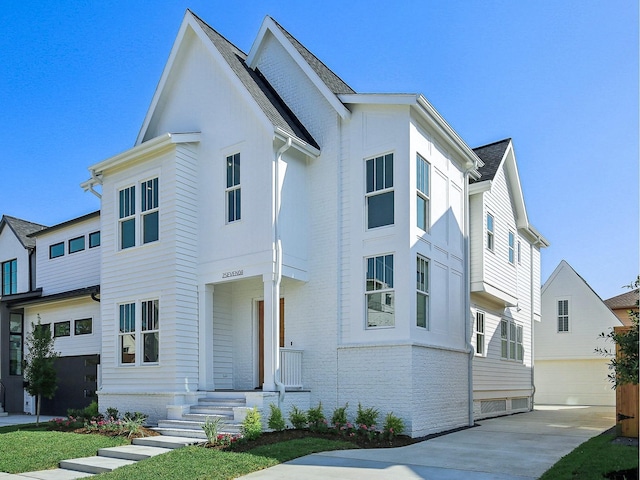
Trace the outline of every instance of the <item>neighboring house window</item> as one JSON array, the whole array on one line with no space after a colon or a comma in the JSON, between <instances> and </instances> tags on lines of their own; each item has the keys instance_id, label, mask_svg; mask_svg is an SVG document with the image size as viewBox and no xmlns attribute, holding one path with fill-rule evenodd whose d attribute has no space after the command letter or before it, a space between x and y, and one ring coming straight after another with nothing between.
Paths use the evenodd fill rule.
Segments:
<instances>
[{"instance_id":1,"label":"neighboring house window","mask_svg":"<svg viewBox=\"0 0 640 480\"><path fill-rule=\"evenodd\" d=\"M416 161L417 191L417 227L428 232L430 224L429 180L430 172L430 166L428 162L418 154Z\"/></svg>"},{"instance_id":2,"label":"neighboring house window","mask_svg":"<svg viewBox=\"0 0 640 480\"><path fill-rule=\"evenodd\" d=\"M524 356L523 333L523 326L516 324L513 320L502 319L500 324L501 338L501 357L504 359L522 361Z\"/></svg>"},{"instance_id":3,"label":"neighboring house window","mask_svg":"<svg viewBox=\"0 0 640 480\"><path fill-rule=\"evenodd\" d=\"M366 204L367 228L369 229L394 224L394 202L393 179L393 154L388 154L381 156L366 160Z\"/></svg>"},{"instance_id":4,"label":"neighboring house window","mask_svg":"<svg viewBox=\"0 0 640 480\"><path fill-rule=\"evenodd\" d=\"M50 246L50 259L51 259L63 256L65 251L64 242L61 242Z\"/></svg>"},{"instance_id":5,"label":"neighboring house window","mask_svg":"<svg viewBox=\"0 0 640 480\"><path fill-rule=\"evenodd\" d=\"M135 222L135 186L132 186L119 191L119 199L120 249L125 249L135 246L135 236L136 231Z\"/></svg>"},{"instance_id":6,"label":"neighboring house window","mask_svg":"<svg viewBox=\"0 0 640 480\"><path fill-rule=\"evenodd\" d=\"M417 295L416 318L416 326L428 329L429 327L429 278L428 271L429 261L421 257L417 257Z\"/></svg>"},{"instance_id":7,"label":"neighboring house window","mask_svg":"<svg viewBox=\"0 0 640 480\"><path fill-rule=\"evenodd\" d=\"M84 250L85 248L85 238L86 237L82 236L69 240L68 250L69 249L69 254Z\"/></svg>"},{"instance_id":8,"label":"neighboring house window","mask_svg":"<svg viewBox=\"0 0 640 480\"><path fill-rule=\"evenodd\" d=\"M14 313L10 313L9 350L9 375L22 375L23 357L23 318L22 314Z\"/></svg>"},{"instance_id":9,"label":"neighboring house window","mask_svg":"<svg viewBox=\"0 0 640 480\"><path fill-rule=\"evenodd\" d=\"M558 332L569 332L569 319L568 300L559 300L557 304L558 306L558 313L557 318Z\"/></svg>"},{"instance_id":10,"label":"neighboring house window","mask_svg":"<svg viewBox=\"0 0 640 480\"><path fill-rule=\"evenodd\" d=\"M119 340L120 360L121 364L134 364L136 360L135 321L135 303L128 303L119 306Z\"/></svg>"},{"instance_id":11,"label":"neighboring house window","mask_svg":"<svg viewBox=\"0 0 640 480\"><path fill-rule=\"evenodd\" d=\"M226 169L227 173L226 190L227 222L230 223L241 219L241 198L240 175L240 152L226 157Z\"/></svg>"},{"instance_id":12,"label":"neighboring house window","mask_svg":"<svg viewBox=\"0 0 640 480\"><path fill-rule=\"evenodd\" d=\"M521 264L521 254L522 252L521 247L521 243L519 240L517 243L517 260L518 264Z\"/></svg>"},{"instance_id":13,"label":"neighboring house window","mask_svg":"<svg viewBox=\"0 0 640 480\"><path fill-rule=\"evenodd\" d=\"M487 249L494 251L494 219L493 215L488 213L486 217L486 235Z\"/></svg>"},{"instance_id":14,"label":"neighboring house window","mask_svg":"<svg viewBox=\"0 0 640 480\"><path fill-rule=\"evenodd\" d=\"M509 263L514 264L515 264L515 236L513 232L509 230L508 237L508 255Z\"/></svg>"},{"instance_id":15,"label":"neighboring house window","mask_svg":"<svg viewBox=\"0 0 640 480\"><path fill-rule=\"evenodd\" d=\"M74 320L74 335L84 335L92 333L92 318L86 318L84 319Z\"/></svg>"},{"instance_id":16,"label":"neighboring house window","mask_svg":"<svg viewBox=\"0 0 640 480\"><path fill-rule=\"evenodd\" d=\"M142 301L142 325L141 327L143 343L143 363L157 363L159 356L159 304L158 300Z\"/></svg>"},{"instance_id":17,"label":"neighboring house window","mask_svg":"<svg viewBox=\"0 0 640 480\"><path fill-rule=\"evenodd\" d=\"M484 312L477 311L476 314L476 354L483 356L485 355L485 316Z\"/></svg>"},{"instance_id":18,"label":"neighboring house window","mask_svg":"<svg viewBox=\"0 0 640 480\"><path fill-rule=\"evenodd\" d=\"M141 195L142 229L142 243L144 244L157 241L159 237L159 204L158 177L141 183Z\"/></svg>"},{"instance_id":19,"label":"neighboring house window","mask_svg":"<svg viewBox=\"0 0 640 480\"><path fill-rule=\"evenodd\" d=\"M65 322L60 322L54 323L54 337L56 338L61 337L65 337L70 336L70 321L63 321Z\"/></svg>"},{"instance_id":20,"label":"neighboring house window","mask_svg":"<svg viewBox=\"0 0 640 480\"><path fill-rule=\"evenodd\" d=\"M17 293L17 259L13 259L2 263L2 295L8 295Z\"/></svg>"},{"instance_id":21,"label":"neighboring house window","mask_svg":"<svg viewBox=\"0 0 640 480\"><path fill-rule=\"evenodd\" d=\"M393 255L385 255L381 256L371 257L366 259L367 268L366 277L366 302L367 306L366 321L367 327L389 327L395 325L395 303L393 286Z\"/></svg>"},{"instance_id":22,"label":"neighboring house window","mask_svg":"<svg viewBox=\"0 0 640 480\"><path fill-rule=\"evenodd\" d=\"M89 248L93 248L99 246L100 246L100 231L98 231L89 234Z\"/></svg>"}]
</instances>

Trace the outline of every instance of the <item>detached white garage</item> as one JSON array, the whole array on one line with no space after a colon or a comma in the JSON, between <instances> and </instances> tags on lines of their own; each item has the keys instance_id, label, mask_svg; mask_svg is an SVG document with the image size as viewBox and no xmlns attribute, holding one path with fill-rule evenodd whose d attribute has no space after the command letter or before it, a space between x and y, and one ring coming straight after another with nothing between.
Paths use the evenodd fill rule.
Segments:
<instances>
[{"instance_id":1,"label":"detached white garage","mask_svg":"<svg viewBox=\"0 0 640 480\"><path fill-rule=\"evenodd\" d=\"M554 271L542 288L542 320L534 325L534 374L535 392L534 401L538 404L577 405L615 405L615 391L608 379L608 359L595 352L596 347L613 349L613 344L599 337L600 333L610 331L611 327L623 325L620 321L586 282L564 259Z\"/></svg>"}]
</instances>

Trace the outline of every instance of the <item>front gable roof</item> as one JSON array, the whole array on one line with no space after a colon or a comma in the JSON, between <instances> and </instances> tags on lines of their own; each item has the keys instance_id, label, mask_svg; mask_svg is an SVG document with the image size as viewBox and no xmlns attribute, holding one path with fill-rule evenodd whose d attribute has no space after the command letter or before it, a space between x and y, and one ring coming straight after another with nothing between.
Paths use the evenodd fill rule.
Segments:
<instances>
[{"instance_id":1,"label":"front gable roof","mask_svg":"<svg viewBox=\"0 0 640 480\"><path fill-rule=\"evenodd\" d=\"M274 134L292 138L295 146L308 147L309 153L317 155L319 148L317 143L302 124L289 109L260 72L249 67L246 61L247 55L189 10L187 10L175 42L139 134L136 142L136 146L144 141L149 126L159 104L169 77L176 63L176 58L179 54L181 44L186 34L187 29L191 29L223 67L227 72L230 78L253 104L257 113L265 118L274 128Z\"/></svg>"},{"instance_id":2,"label":"front gable roof","mask_svg":"<svg viewBox=\"0 0 640 480\"><path fill-rule=\"evenodd\" d=\"M21 243L25 249L30 249L35 247L36 245L35 239L31 238L30 235L46 228L46 226L24 220L14 217L4 215L0 221L0 234L6 225L8 226Z\"/></svg>"}]
</instances>

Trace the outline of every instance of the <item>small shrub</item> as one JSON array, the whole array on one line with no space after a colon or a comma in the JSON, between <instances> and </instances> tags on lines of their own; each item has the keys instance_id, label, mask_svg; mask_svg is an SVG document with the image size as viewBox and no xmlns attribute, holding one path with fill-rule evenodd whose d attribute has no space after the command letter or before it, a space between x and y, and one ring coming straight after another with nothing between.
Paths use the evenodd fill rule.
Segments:
<instances>
[{"instance_id":1,"label":"small shrub","mask_svg":"<svg viewBox=\"0 0 640 480\"><path fill-rule=\"evenodd\" d=\"M86 422L95 419L102 419L102 415L98 412L98 404L94 399L91 404L86 407L82 409L67 409L67 417L72 417L82 422Z\"/></svg>"},{"instance_id":2,"label":"small shrub","mask_svg":"<svg viewBox=\"0 0 640 480\"><path fill-rule=\"evenodd\" d=\"M207 437L208 443L214 445L218 443L219 432L224 423L221 417L216 417L212 418L207 416L205 422L205 423L202 427Z\"/></svg>"},{"instance_id":3,"label":"small shrub","mask_svg":"<svg viewBox=\"0 0 640 480\"><path fill-rule=\"evenodd\" d=\"M106 411L107 417L111 419L116 420L119 418L119 412L117 408L110 407L106 409Z\"/></svg>"},{"instance_id":4,"label":"small shrub","mask_svg":"<svg viewBox=\"0 0 640 480\"><path fill-rule=\"evenodd\" d=\"M331 421L335 428L339 429L347 424L348 420L347 419L347 414L348 402L342 407L337 407L334 411L332 416Z\"/></svg>"},{"instance_id":5,"label":"small shrub","mask_svg":"<svg viewBox=\"0 0 640 480\"><path fill-rule=\"evenodd\" d=\"M241 432L243 436L246 440L254 440L258 438L262 433L262 422L260 413L255 406L253 409L248 412L242 424L241 428Z\"/></svg>"},{"instance_id":6,"label":"small shrub","mask_svg":"<svg viewBox=\"0 0 640 480\"><path fill-rule=\"evenodd\" d=\"M148 417L149 416L145 414L137 411L132 413L131 412L127 412L123 415L123 419L126 418L144 423Z\"/></svg>"},{"instance_id":7,"label":"small shrub","mask_svg":"<svg viewBox=\"0 0 640 480\"><path fill-rule=\"evenodd\" d=\"M299 409L294 405L291 410L289 414L289 419L294 429L303 429L307 427L307 415L304 411Z\"/></svg>"},{"instance_id":8,"label":"small shrub","mask_svg":"<svg viewBox=\"0 0 640 480\"><path fill-rule=\"evenodd\" d=\"M359 402L358 406L357 417L356 415L355 423L359 426L365 425L369 430L371 427L375 427L379 413L377 409L371 407L366 409L362 408L361 404Z\"/></svg>"},{"instance_id":9,"label":"small shrub","mask_svg":"<svg viewBox=\"0 0 640 480\"><path fill-rule=\"evenodd\" d=\"M283 416L281 409L275 404L271 403L270 406L270 414L268 420L268 427L273 430L278 431L283 431L286 427L286 423Z\"/></svg>"},{"instance_id":10,"label":"small shrub","mask_svg":"<svg viewBox=\"0 0 640 480\"><path fill-rule=\"evenodd\" d=\"M310 429L316 431L322 431L328 429L327 421L323 412L322 405L320 401L318 406L314 408L310 408L307 413L307 418L308 424Z\"/></svg>"},{"instance_id":11,"label":"small shrub","mask_svg":"<svg viewBox=\"0 0 640 480\"><path fill-rule=\"evenodd\" d=\"M383 436L390 441L397 435L401 435L404 431L405 427L404 423L402 419L396 416L391 412L386 415L383 430Z\"/></svg>"}]
</instances>

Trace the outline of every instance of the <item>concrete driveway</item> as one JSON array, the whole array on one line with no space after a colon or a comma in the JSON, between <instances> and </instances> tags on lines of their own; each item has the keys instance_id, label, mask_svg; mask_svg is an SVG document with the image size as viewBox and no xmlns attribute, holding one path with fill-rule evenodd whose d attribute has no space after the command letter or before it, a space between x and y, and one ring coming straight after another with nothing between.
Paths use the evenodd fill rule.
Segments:
<instances>
[{"instance_id":1,"label":"concrete driveway","mask_svg":"<svg viewBox=\"0 0 640 480\"><path fill-rule=\"evenodd\" d=\"M346 450L309 455L268 469L253 473L241 478L266 480L333 479L360 479L377 480L381 479L480 480L536 479L562 457L590 438L607 430L615 425L615 407L555 406L538 406L532 412L478 421L479 426L404 447L390 449Z\"/></svg>"}]
</instances>

